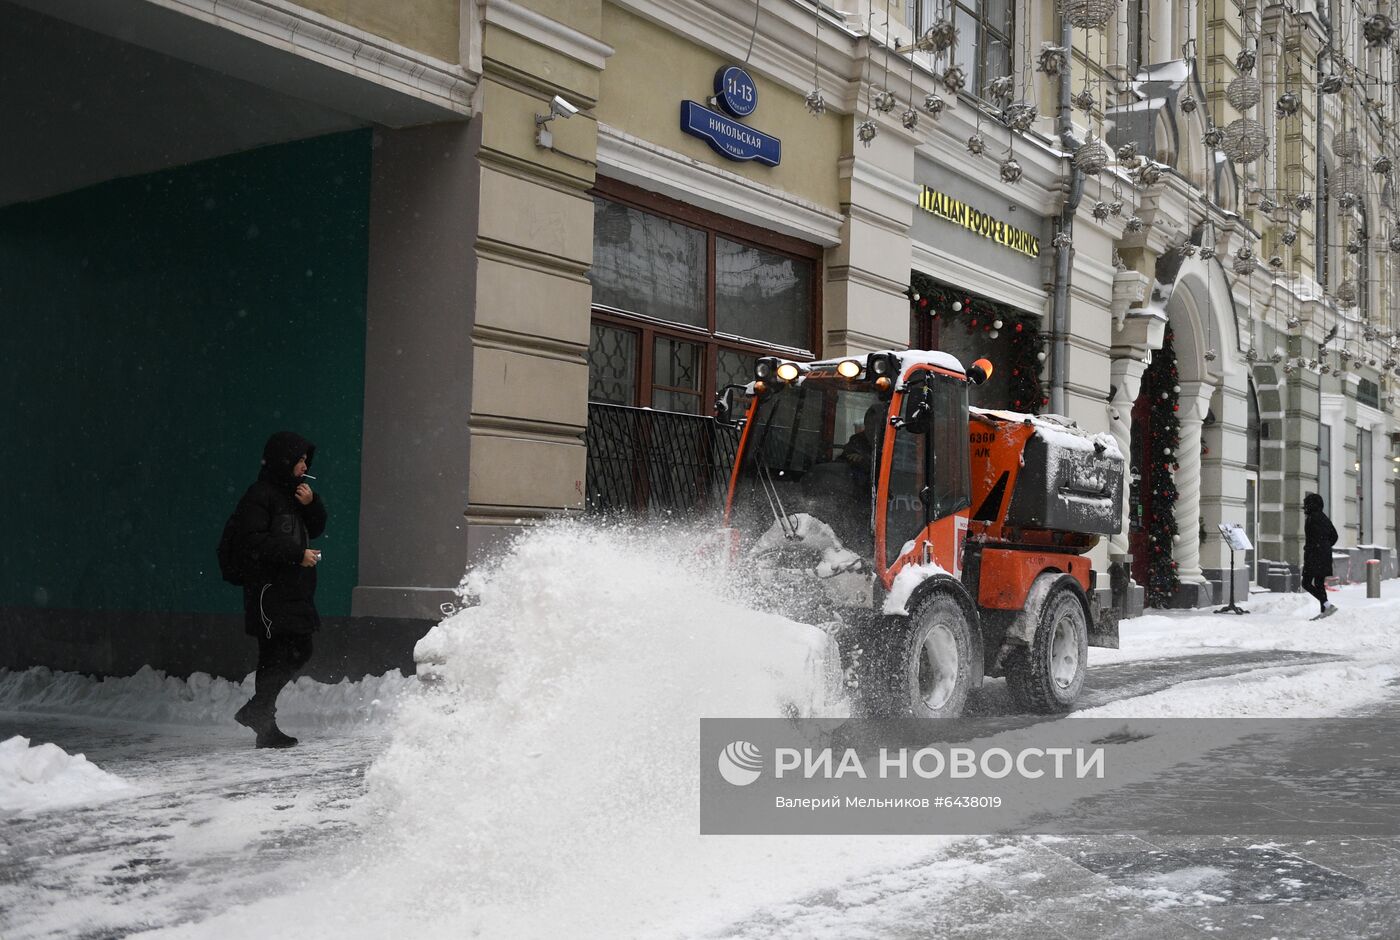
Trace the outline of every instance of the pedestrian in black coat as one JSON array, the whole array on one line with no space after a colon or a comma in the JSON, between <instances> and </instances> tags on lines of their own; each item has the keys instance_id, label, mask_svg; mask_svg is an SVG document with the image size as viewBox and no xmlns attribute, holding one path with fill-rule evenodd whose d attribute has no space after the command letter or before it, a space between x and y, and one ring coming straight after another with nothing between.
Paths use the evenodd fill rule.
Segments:
<instances>
[{"instance_id":1,"label":"pedestrian in black coat","mask_svg":"<svg viewBox=\"0 0 1400 940\"><path fill-rule=\"evenodd\" d=\"M1331 521L1323 511L1323 500L1319 494L1309 493L1304 497L1303 506L1306 515L1302 575L1304 589L1319 601L1321 610L1316 620L1336 612L1337 608L1328 601L1325 584L1326 578L1333 574L1332 547L1338 541L1338 535Z\"/></svg>"},{"instance_id":2,"label":"pedestrian in black coat","mask_svg":"<svg viewBox=\"0 0 1400 940\"><path fill-rule=\"evenodd\" d=\"M309 541L323 535L328 515L323 503L304 478L315 454L315 445L293 432L277 432L266 441L258 480L248 488L234 512L236 543L249 562L253 575L244 584L245 630L258 640L258 659L254 695L236 714L234 719L257 733L257 747L290 747L298 742L276 726L276 700L281 690L311 657L312 635L321 625L315 605L316 571L322 552L309 547Z\"/></svg>"}]
</instances>

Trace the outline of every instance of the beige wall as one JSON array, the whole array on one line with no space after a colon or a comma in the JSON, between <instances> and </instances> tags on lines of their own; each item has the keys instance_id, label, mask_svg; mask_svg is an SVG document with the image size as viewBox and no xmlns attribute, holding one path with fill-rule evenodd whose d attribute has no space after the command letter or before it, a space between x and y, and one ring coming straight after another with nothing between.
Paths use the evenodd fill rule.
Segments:
<instances>
[{"instance_id":1,"label":"beige wall","mask_svg":"<svg viewBox=\"0 0 1400 940\"><path fill-rule=\"evenodd\" d=\"M460 0L295 0L300 6L365 31L448 62L457 62L459 58L459 14Z\"/></svg>"},{"instance_id":2,"label":"beige wall","mask_svg":"<svg viewBox=\"0 0 1400 940\"><path fill-rule=\"evenodd\" d=\"M682 100L705 101L713 92L713 75L720 66L734 63L613 5L603 4L602 39L616 50L602 74L597 117L600 122L689 157L785 192L834 212L840 210L836 164L842 152L842 122L831 114L816 119L806 112L803 97L750 70L759 89L759 105L754 115L744 123L784 141L779 167L732 161L720 157L705 142L679 130L679 111Z\"/></svg>"}]
</instances>

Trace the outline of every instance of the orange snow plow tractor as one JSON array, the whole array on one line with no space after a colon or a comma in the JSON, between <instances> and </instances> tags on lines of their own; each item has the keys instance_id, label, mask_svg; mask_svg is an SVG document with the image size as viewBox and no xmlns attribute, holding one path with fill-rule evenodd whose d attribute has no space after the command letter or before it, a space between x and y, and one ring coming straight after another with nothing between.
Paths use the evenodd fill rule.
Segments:
<instances>
[{"instance_id":1,"label":"orange snow plow tractor","mask_svg":"<svg viewBox=\"0 0 1400 940\"><path fill-rule=\"evenodd\" d=\"M770 581L791 615L823 626L836 636L857 717L912 716L933 721L957 716L985 676L1004 677L1015 700L1030 711L1057 712L1069 709L1084 684L1088 645L1117 647L1117 614L1097 602L1096 577L1087 555L1102 536L1120 531L1124 460L1110 435L1088 435L1063 418L969 408L967 386L985 381L993 367L984 359L967 368L941 352L905 351L808 363L763 358L756 365L754 382L725 389L717 403L718 420L742 428L726 504L724 524L737 532L738 551L755 576Z\"/></svg>"}]
</instances>

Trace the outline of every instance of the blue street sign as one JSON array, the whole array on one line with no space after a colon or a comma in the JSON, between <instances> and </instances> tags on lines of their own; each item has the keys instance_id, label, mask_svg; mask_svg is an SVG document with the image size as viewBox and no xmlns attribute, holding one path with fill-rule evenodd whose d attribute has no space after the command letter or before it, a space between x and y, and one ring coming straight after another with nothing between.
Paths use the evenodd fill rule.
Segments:
<instances>
[{"instance_id":1,"label":"blue street sign","mask_svg":"<svg viewBox=\"0 0 1400 940\"><path fill-rule=\"evenodd\" d=\"M680 122L681 130L705 140L720 155L735 161L756 161L769 166L777 166L781 158L781 141L690 100L681 102Z\"/></svg>"},{"instance_id":2,"label":"blue street sign","mask_svg":"<svg viewBox=\"0 0 1400 940\"><path fill-rule=\"evenodd\" d=\"M738 66L726 66L716 71L714 82L715 100L723 111L734 117L743 118L752 114L756 108L758 95L756 84L746 71Z\"/></svg>"}]
</instances>

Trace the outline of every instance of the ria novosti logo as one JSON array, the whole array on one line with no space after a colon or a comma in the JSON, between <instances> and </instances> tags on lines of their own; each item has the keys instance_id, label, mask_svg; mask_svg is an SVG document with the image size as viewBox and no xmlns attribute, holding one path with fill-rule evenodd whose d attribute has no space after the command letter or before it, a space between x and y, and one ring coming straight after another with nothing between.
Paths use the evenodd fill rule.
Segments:
<instances>
[{"instance_id":1,"label":"ria novosti logo","mask_svg":"<svg viewBox=\"0 0 1400 940\"><path fill-rule=\"evenodd\" d=\"M761 752L757 746L747 741L735 741L726 746L721 753L718 760L718 769L725 780L734 786L746 786L754 782L761 774L763 764Z\"/></svg>"}]
</instances>

